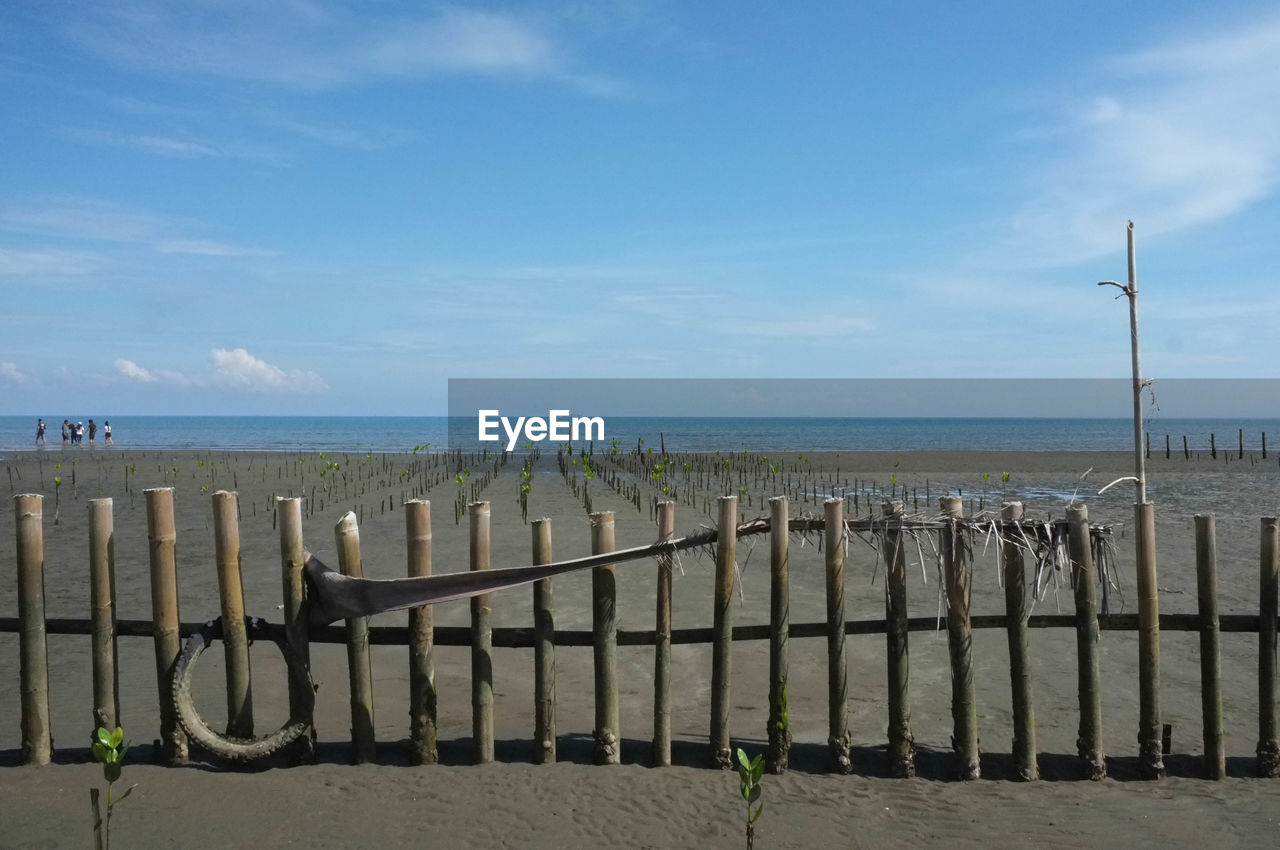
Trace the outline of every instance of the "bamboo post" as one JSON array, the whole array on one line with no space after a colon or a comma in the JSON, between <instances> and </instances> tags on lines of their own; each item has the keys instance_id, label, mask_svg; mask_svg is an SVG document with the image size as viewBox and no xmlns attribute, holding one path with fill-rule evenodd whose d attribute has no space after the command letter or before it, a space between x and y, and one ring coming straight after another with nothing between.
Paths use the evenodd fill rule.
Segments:
<instances>
[{"instance_id":1,"label":"bamboo post","mask_svg":"<svg viewBox=\"0 0 1280 850\"><path fill-rule=\"evenodd\" d=\"M713 766L728 770L733 766L730 737L730 711L732 644L732 599L735 575L737 511L737 497L730 495L718 497L718 539L715 552L715 584L714 591L710 738Z\"/></svg>"},{"instance_id":2,"label":"bamboo post","mask_svg":"<svg viewBox=\"0 0 1280 850\"><path fill-rule=\"evenodd\" d=\"M534 761L539 764L554 764L557 758L556 719L556 673L552 578L543 578L534 583L533 591L535 660L535 740ZM545 518L532 521L532 564L548 564L553 562L551 519Z\"/></svg>"},{"instance_id":3,"label":"bamboo post","mask_svg":"<svg viewBox=\"0 0 1280 850\"><path fill-rule=\"evenodd\" d=\"M308 621L303 610L305 591L303 568L306 558L303 540L302 521L302 499L298 497L276 497L276 516L279 534L282 571L282 586L284 603L283 616L287 641L296 657L305 665L310 665ZM295 748L295 760L305 763L314 762L314 726L312 722L307 733L300 737ZM304 698L297 684L290 676L289 689L290 716L297 717Z\"/></svg>"},{"instance_id":4,"label":"bamboo post","mask_svg":"<svg viewBox=\"0 0 1280 850\"><path fill-rule=\"evenodd\" d=\"M620 733L616 650L617 644L616 581L616 565L610 564L592 570L592 620L594 675L594 759L596 764L620 764ZM590 514L592 554L602 554L615 551L614 513L609 510Z\"/></svg>"},{"instance_id":5,"label":"bamboo post","mask_svg":"<svg viewBox=\"0 0 1280 850\"><path fill-rule=\"evenodd\" d=\"M433 651L434 639L432 605L412 607L408 613L409 645L410 735L410 760L415 765L434 764L438 762L437 739L437 696L435 688ZM430 576L432 571L432 534L430 501L414 499L405 503L405 514L407 549L407 574L411 577Z\"/></svg>"},{"instance_id":6,"label":"bamboo post","mask_svg":"<svg viewBox=\"0 0 1280 850\"><path fill-rule=\"evenodd\" d=\"M1089 770L1089 779L1098 780L1106 777L1106 768L1102 737L1101 702L1099 679L1098 638L1099 634L1094 585L1095 578L1091 547L1087 507L1079 502L1073 502L1067 509L1069 536L1069 550L1075 587L1075 604L1078 659L1078 678L1080 721L1077 745L1079 755Z\"/></svg>"},{"instance_id":7,"label":"bamboo post","mask_svg":"<svg viewBox=\"0 0 1280 850\"><path fill-rule=\"evenodd\" d=\"M1280 743L1277 730L1277 698L1276 690L1277 656L1276 650L1277 628L1278 581L1280 581L1280 517L1264 517L1261 521L1260 569L1259 672L1259 741L1257 747L1257 773L1264 777L1280 776Z\"/></svg>"},{"instance_id":8,"label":"bamboo post","mask_svg":"<svg viewBox=\"0 0 1280 850\"><path fill-rule=\"evenodd\" d=\"M972 653L972 633L970 616L971 576L967 542L959 522L963 516L963 499L958 496L945 496L940 499L941 512L947 523L941 534L941 548L947 604L947 626L952 678L953 745L960 779L971 780L980 778L980 760Z\"/></svg>"},{"instance_id":9,"label":"bamboo post","mask_svg":"<svg viewBox=\"0 0 1280 850\"><path fill-rule=\"evenodd\" d=\"M902 500L885 501L882 506L885 525L882 540L882 550L886 567L886 626L888 701L888 753L891 776L907 779L915 775L914 758L914 743L910 728L911 703L910 699L906 555L901 524L906 508Z\"/></svg>"},{"instance_id":10,"label":"bamboo post","mask_svg":"<svg viewBox=\"0 0 1280 850\"><path fill-rule=\"evenodd\" d=\"M44 562L42 496L35 494L21 494L14 497L18 578L19 638L21 715L21 763L28 765L45 765L52 760L52 739L49 716L47 639L44 598Z\"/></svg>"},{"instance_id":11,"label":"bamboo post","mask_svg":"<svg viewBox=\"0 0 1280 850\"><path fill-rule=\"evenodd\" d=\"M1001 517L1005 525L1001 553L1005 594L1014 730L1013 749L1019 778L1026 781L1038 780L1038 771L1031 667L1028 642L1027 618L1029 614L1026 593L1023 555L1013 526L1022 520L1024 511L1022 503L1017 501L1003 504Z\"/></svg>"},{"instance_id":12,"label":"bamboo post","mask_svg":"<svg viewBox=\"0 0 1280 850\"><path fill-rule=\"evenodd\" d=\"M770 564L771 586L770 609L770 678L767 764L773 774L782 774L788 768L791 742L787 694L789 671L788 647L789 633L789 552L788 540L789 510L787 496L773 496L769 501L771 522L770 535Z\"/></svg>"},{"instance_id":13,"label":"bamboo post","mask_svg":"<svg viewBox=\"0 0 1280 850\"><path fill-rule=\"evenodd\" d=\"M147 512L152 610L160 715L160 748L163 758L170 763L184 762L188 754L188 740L178 725L172 692L172 670L181 649L176 564L176 535L172 487L144 489Z\"/></svg>"},{"instance_id":14,"label":"bamboo post","mask_svg":"<svg viewBox=\"0 0 1280 850\"><path fill-rule=\"evenodd\" d=\"M92 657L94 697L93 720L95 726L113 730L119 723L118 670L117 662L115 586L114 565L113 504L111 498L91 499L88 504L89 518L90 592L92 631Z\"/></svg>"},{"instance_id":15,"label":"bamboo post","mask_svg":"<svg viewBox=\"0 0 1280 850\"><path fill-rule=\"evenodd\" d=\"M253 738L253 722L251 678L247 631L245 623L236 493L218 491L212 496L215 552L219 590L226 669L227 703L227 734L232 737Z\"/></svg>"},{"instance_id":16,"label":"bamboo post","mask_svg":"<svg viewBox=\"0 0 1280 850\"><path fill-rule=\"evenodd\" d=\"M652 761L655 766L671 766L671 696L670 692L671 654L673 556L668 553L659 556L656 594L654 700L654 731L652 749ZM657 520L659 541L666 541L674 538L675 524L675 501L659 501Z\"/></svg>"},{"instance_id":17,"label":"bamboo post","mask_svg":"<svg viewBox=\"0 0 1280 850\"><path fill-rule=\"evenodd\" d=\"M1207 778L1217 780L1226 776L1221 689L1215 527L1214 515L1196 515L1195 520L1198 605L1201 620L1200 639L1204 761Z\"/></svg>"},{"instance_id":18,"label":"bamboo post","mask_svg":"<svg viewBox=\"0 0 1280 850\"><path fill-rule=\"evenodd\" d=\"M352 743L352 760L357 764L373 762L376 756L374 714L368 617L346 618ZM358 523L354 512L347 511L335 525L335 538L340 570L343 575L361 578L363 573Z\"/></svg>"},{"instance_id":19,"label":"bamboo post","mask_svg":"<svg viewBox=\"0 0 1280 850\"><path fill-rule=\"evenodd\" d=\"M829 749L834 768L842 774L851 771L850 752L851 742L848 726L848 695L845 629L844 572L844 547L843 499L828 499L824 502L825 536L825 580L827 609Z\"/></svg>"},{"instance_id":20,"label":"bamboo post","mask_svg":"<svg viewBox=\"0 0 1280 850\"><path fill-rule=\"evenodd\" d=\"M494 761L493 683L491 605L490 594L486 593L471 597L472 724L473 728L473 759L478 765ZM469 504L469 570L474 571L488 570L490 566L490 502L480 501Z\"/></svg>"},{"instance_id":21,"label":"bamboo post","mask_svg":"<svg viewBox=\"0 0 1280 850\"><path fill-rule=\"evenodd\" d=\"M1162 725L1160 708L1159 641L1160 637L1154 509L1151 501L1135 505L1138 601L1139 605L1139 660L1140 694L1139 755L1140 766L1145 777L1151 779L1163 777L1165 772L1162 756Z\"/></svg>"}]
</instances>

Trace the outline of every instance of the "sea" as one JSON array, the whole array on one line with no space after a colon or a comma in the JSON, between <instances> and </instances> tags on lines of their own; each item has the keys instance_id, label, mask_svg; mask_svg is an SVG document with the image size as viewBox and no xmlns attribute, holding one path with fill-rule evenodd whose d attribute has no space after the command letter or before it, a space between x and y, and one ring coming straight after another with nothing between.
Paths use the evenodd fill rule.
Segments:
<instances>
[{"instance_id":1,"label":"sea","mask_svg":"<svg viewBox=\"0 0 1280 850\"><path fill-rule=\"evenodd\" d=\"M682 452L746 451L760 452L973 450L986 451L1124 451L1133 449L1133 421L1122 418L921 418L625 417L605 417L604 446L615 440L625 449L648 448ZM476 420L433 416L282 417L278 416L112 416L110 420L116 449L219 450L287 452L337 451L390 453L502 447L497 443L479 443ZM1174 454L1182 452L1184 436L1190 451L1208 451L1213 438L1219 450L1237 450L1242 432L1246 451L1260 451L1265 434L1280 439L1280 419L1159 418L1146 423L1152 454L1164 451L1166 434ZM0 455L34 448L37 416L0 416ZM60 419L48 419L47 450L61 450ZM104 448L102 431L98 432L96 449Z\"/></svg>"}]
</instances>

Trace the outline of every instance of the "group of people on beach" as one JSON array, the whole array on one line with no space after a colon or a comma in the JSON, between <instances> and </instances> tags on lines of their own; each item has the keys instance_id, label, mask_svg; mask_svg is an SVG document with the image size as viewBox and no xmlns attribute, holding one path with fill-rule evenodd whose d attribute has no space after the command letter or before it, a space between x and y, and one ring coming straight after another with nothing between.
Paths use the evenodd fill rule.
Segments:
<instances>
[{"instance_id":1,"label":"group of people on beach","mask_svg":"<svg viewBox=\"0 0 1280 850\"><path fill-rule=\"evenodd\" d=\"M87 428L83 422L70 423L69 419L64 419L61 429L62 442L63 446L77 445L82 444L87 429L90 447L95 445L97 433L99 428L95 421L90 417ZM47 428L44 421L41 417L38 421L35 443L38 447L46 445L46 434ZM104 445L113 445L112 429L109 420L104 420L102 428L104 439Z\"/></svg>"}]
</instances>

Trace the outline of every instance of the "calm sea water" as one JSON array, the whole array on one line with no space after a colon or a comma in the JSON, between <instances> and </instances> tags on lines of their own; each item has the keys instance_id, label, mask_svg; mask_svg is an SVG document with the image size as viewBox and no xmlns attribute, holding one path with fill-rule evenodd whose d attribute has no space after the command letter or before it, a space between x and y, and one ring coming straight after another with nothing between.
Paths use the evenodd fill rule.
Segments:
<instances>
[{"instance_id":1,"label":"calm sea water","mask_svg":"<svg viewBox=\"0 0 1280 850\"><path fill-rule=\"evenodd\" d=\"M1132 423L1125 419L947 418L711 418L607 417L605 444L616 438L624 448L634 448L638 437L657 451L662 433L669 451L695 451L1018 450L1022 451L1127 450L1132 448ZM110 418L117 447L134 449L403 452L425 444L436 450L452 443L469 449L477 446L475 419L449 421L448 417L267 417L123 416ZM1216 435L1219 448L1236 448L1239 428L1244 430L1246 449L1259 450L1263 434L1280 441L1280 419L1157 419L1148 423L1153 453L1163 451L1165 435L1170 434L1174 452L1180 452L1184 434L1192 450L1208 450L1211 433ZM33 448L37 418L26 416L0 416L0 453ZM61 451L60 420L48 421L48 449ZM97 441L100 450L103 440L100 430Z\"/></svg>"}]
</instances>

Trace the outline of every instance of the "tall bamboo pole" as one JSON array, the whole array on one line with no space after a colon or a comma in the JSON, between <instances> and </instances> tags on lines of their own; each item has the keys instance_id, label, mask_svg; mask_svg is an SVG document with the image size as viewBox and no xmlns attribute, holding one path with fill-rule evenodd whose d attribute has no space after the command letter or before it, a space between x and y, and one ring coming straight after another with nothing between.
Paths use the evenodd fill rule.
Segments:
<instances>
[{"instance_id":1,"label":"tall bamboo pole","mask_svg":"<svg viewBox=\"0 0 1280 850\"><path fill-rule=\"evenodd\" d=\"M253 716L249 645L245 623L236 493L219 491L212 496L215 543L215 559L217 568L227 680L227 734L232 737L249 738L253 736Z\"/></svg>"},{"instance_id":2,"label":"tall bamboo pole","mask_svg":"<svg viewBox=\"0 0 1280 850\"><path fill-rule=\"evenodd\" d=\"M306 558L303 539L302 520L302 499L298 497L276 497L276 516L279 534L284 605L283 614L287 640L292 651L303 664L310 666L309 631L307 618L303 610L305 591L303 568ZM295 747L294 760L303 763L314 762L314 726L312 722L306 734L300 737ZM297 717L305 698L298 688L302 686L290 677L289 688L290 716Z\"/></svg>"},{"instance_id":3,"label":"tall bamboo pole","mask_svg":"<svg viewBox=\"0 0 1280 850\"><path fill-rule=\"evenodd\" d=\"M1013 747L1019 778L1026 781L1037 780L1038 773L1031 665L1029 652L1027 621L1028 612L1023 554L1018 544L1018 534L1013 526L1023 518L1023 503L1015 501L1003 504L1002 519L1005 525L1001 556L1004 580L1014 729Z\"/></svg>"},{"instance_id":4,"label":"tall bamboo pole","mask_svg":"<svg viewBox=\"0 0 1280 850\"><path fill-rule=\"evenodd\" d=\"M913 738L910 727L911 703L910 698L906 555L901 524L905 511L904 502L897 500L883 502L884 527L882 548L886 569L886 625L888 704L888 753L891 776L907 778L915 775Z\"/></svg>"},{"instance_id":5,"label":"tall bamboo pole","mask_svg":"<svg viewBox=\"0 0 1280 850\"><path fill-rule=\"evenodd\" d=\"M1140 765L1145 778L1161 778L1165 772L1162 756L1162 726L1160 706L1159 643L1160 638L1154 512L1152 503L1147 502L1135 505L1138 601L1139 605L1139 654L1140 720L1138 739Z\"/></svg>"},{"instance_id":6,"label":"tall bamboo pole","mask_svg":"<svg viewBox=\"0 0 1280 850\"><path fill-rule=\"evenodd\" d=\"M376 756L374 713L368 617L346 618L350 700L352 723L352 760L357 764L373 762ZM346 576L363 577L360 541L357 518L353 512L347 511L335 525L335 540L341 573Z\"/></svg>"},{"instance_id":7,"label":"tall bamboo pole","mask_svg":"<svg viewBox=\"0 0 1280 850\"><path fill-rule=\"evenodd\" d=\"M163 758L170 763L184 762L188 755L188 740L178 724L172 692L172 669L181 650L176 562L176 532L174 518L173 487L144 489L147 509L151 593L160 718L161 749Z\"/></svg>"},{"instance_id":8,"label":"tall bamboo pole","mask_svg":"<svg viewBox=\"0 0 1280 850\"><path fill-rule=\"evenodd\" d=\"M1107 775L1102 738L1101 701L1098 650L1099 630L1094 586L1095 576L1091 548L1087 506L1074 501L1067 509L1069 548L1075 591L1080 722L1077 744L1079 755L1089 771L1089 779L1100 780Z\"/></svg>"},{"instance_id":9,"label":"tall bamboo pole","mask_svg":"<svg viewBox=\"0 0 1280 850\"><path fill-rule=\"evenodd\" d=\"M117 659L114 557L113 502L109 497L89 500L90 603L91 607L94 701L93 717L95 726L113 730L119 723L118 668Z\"/></svg>"},{"instance_id":10,"label":"tall bamboo pole","mask_svg":"<svg viewBox=\"0 0 1280 850\"><path fill-rule=\"evenodd\" d=\"M824 502L825 536L825 579L827 610L828 687L828 743L834 768L841 773L848 773L851 769L850 753L851 739L848 727L848 705L847 656L845 632L844 564L845 546L842 499L828 499Z\"/></svg>"},{"instance_id":11,"label":"tall bamboo pole","mask_svg":"<svg viewBox=\"0 0 1280 850\"><path fill-rule=\"evenodd\" d=\"M1226 763L1223 742L1223 723L1221 689L1215 527L1214 515L1197 515L1195 519L1198 607L1201 620L1200 641L1204 762L1207 778L1217 780L1226 777Z\"/></svg>"},{"instance_id":12,"label":"tall bamboo pole","mask_svg":"<svg viewBox=\"0 0 1280 850\"><path fill-rule=\"evenodd\" d=\"M1278 586L1280 582L1280 517L1265 517L1261 519L1260 573L1259 680L1259 740L1257 748L1257 771L1260 776L1269 777L1280 776L1280 742L1277 729L1277 653L1276 649L1277 631Z\"/></svg>"},{"instance_id":13,"label":"tall bamboo pole","mask_svg":"<svg viewBox=\"0 0 1280 850\"><path fill-rule=\"evenodd\" d=\"M940 501L941 511L947 522L941 533L941 548L947 604L947 621L952 680L953 745L960 779L971 780L980 778L980 761L972 652L972 633L970 616L971 572L967 542L959 522L963 516L963 500L959 497L945 496Z\"/></svg>"},{"instance_id":14,"label":"tall bamboo pole","mask_svg":"<svg viewBox=\"0 0 1280 850\"><path fill-rule=\"evenodd\" d=\"M732 651L732 602L735 574L737 512L737 497L728 494L718 499L718 528L719 536L716 547L713 622L711 711L710 739L713 765L723 769L730 769L734 763L732 758L730 736L730 706Z\"/></svg>"},{"instance_id":15,"label":"tall bamboo pole","mask_svg":"<svg viewBox=\"0 0 1280 850\"><path fill-rule=\"evenodd\" d=\"M671 654L673 557L670 553L659 556L657 578L655 624L654 732L652 748L652 761L655 766L671 766L671 696L670 692ZM666 541L674 538L675 522L675 501L666 500L658 503L657 523L659 540Z\"/></svg>"},{"instance_id":16,"label":"tall bamboo pole","mask_svg":"<svg viewBox=\"0 0 1280 850\"><path fill-rule=\"evenodd\" d=\"M788 501L786 496L773 496L769 501L771 522L770 533L770 567L771 585L770 608L770 678L767 762L771 773L782 774L788 767L791 742L787 695L789 672L788 646L789 636L789 592Z\"/></svg>"},{"instance_id":17,"label":"tall bamboo pole","mask_svg":"<svg viewBox=\"0 0 1280 850\"><path fill-rule=\"evenodd\" d=\"M48 765L52 756L52 739L49 714L48 683L48 660L44 597L42 496L35 494L21 494L14 497L16 532L18 587L21 716L21 762L28 765Z\"/></svg>"},{"instance_id":18,"label":"tall bamboo pole","mask_svg":"<svg viewBox=\"0 0 1280 850\"><path fill-rule=\"evenodd\" d=\"M535 742L534 761L540 764L554 764L557 758L556 721L556 682L555 645L552 578L544 578L535 582L533 590L535 661ZM551 519L545 518L532 521L532 564L550 564L553 560Z\"/></svg>"},{"instance_id":19,"label":"tall bamboo pole","mask_svg":"<svg viewBox=\"0 0 1280 850\"><path fill-rule=\"evenodd\" d=\"M471 622L472 701L473 759L478 764L493 762L495 756L494 745L492 635L490 593L473 596L470 603ZM469 551L471 572L490 569L490 502L482 501L469 504Z\"/></svg>"},{"instance_id":20,"label":"tall bamboo pole","mask_svg":"<svg viewBox=\"0 0 1280 850\"><path fill-rule=\"evenodd\" d=\"M621 743L618 696L617 659L616 565L610 564L592 570L592 615L594 682L594 759L596 764L619 764ZM592 554L602 554L615 551L614 512L605 511L590 514Z\"/></svg>"},{"instance_id":21,"label":"tall bamboo pole","mask_svg":"<svg viewBox=\"0 0 1280 850\"><path fill-rule=\"evenodd\" d=\"M416 765L434 764L438 762L437 739L437 696L435 688L433 652L434 637L432 605L412 607L408 612L409 646L410 732L411 762ZM430 576L432 569L432 534L430 501L415 499L404 504L407 545L407 574L411 577Z\"/></svg>"}]
</instances>

